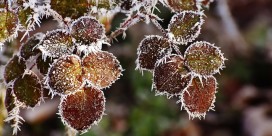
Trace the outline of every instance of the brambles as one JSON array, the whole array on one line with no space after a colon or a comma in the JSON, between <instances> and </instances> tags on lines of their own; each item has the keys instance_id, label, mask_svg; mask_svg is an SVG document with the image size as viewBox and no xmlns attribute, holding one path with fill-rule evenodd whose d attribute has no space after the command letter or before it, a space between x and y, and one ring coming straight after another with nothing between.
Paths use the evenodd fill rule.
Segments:
<instances>
[{"instance_id":1,"label":"brambles","mask_svg":"<svg viewBox=\"0 0 272 136\"><path fill-rule=\"evenodd\" d=\"M43 97L43 91L48 89L52 96L58 95L62 98L59 108L59 113L64 124L74 130L81 132L85 132L93 125L97 124L101 119L104 114L105 108L105 96L101 90L110 87L122 74L123 70L120 63L114 55L106 51L102 51L102 46L109 45L118 35L123 34L124 39L126 35L125 32L128 28L141 21L148 23L152 22L158 29L162 32L163 36L156 35L146 36L139 45L137 52L136 69L141 71L146 70L153 73L153 85L156 95L165 95L169 98L179 95L181 104L187 111L191 117L203 117L208 110L212 108L215 100L216 84L216 79L212 76L220 71L224 66L225 59L219 48L205 41L199 42L194 42L200 33L201 28L204 21L204 13L201 8L208 6L211 0L182 0L178 1L170 0L130 0L126 1L120 0L81 0L77 1L67 0L54 0L49 1L31 0L27 1L18 1L5 3L0 11L0 43L17 36L16 35L17 31L21 31L25 32L24 38L31 31L35 29L35 25L39 26L41 22L40 18L51 16L58 21L60 29L50 31L45 34L38 33L22 44L18 55L16 55L7 63L4 75L7 88L6 105L9 111L9 116L6 121L10 121L13 123L14 135L19 129L19 125L23 119L19 116L20 108L34 107L39 104ZM118 12L124 13L127 17L117 30L107 35L104 26L97 18L110 14L113 15ZM166 30L162 27L158 21L163 21L152 12L157 9L158 2L165 4L175 13L170 22ZM183 56L178 46L186 46L189 42L190 44Z\"/></svg>"},{"instance_id":2,"label":"brambles","mask_svg":"<svg viewBox=\"0 0 272 136\"><path fill-rule=\"evenodd\" d=\"M211 75L218 73L224 66L225 59L219 48L205 41L197 42L193 42L199 35L202 26L204 22L204 12L200 9L209 5L210 1L186 0L175 1L173 0L165 0L163 4L165 4L175 13L170 22L166 31L155 21L155 25L163 32L164 36L163 38L173 51L167 49L167 47L163 48L161 47L165 44L160 43L156 40L144 39L140 44L138 48L138 57L136 61L137 66L136 69L143 70L147 70L153 72L153 84L152 86L155 91L156 95L165 95L169 98L175 96L179 96L181 104L192 118L198 117L199 118L204 117L207 111L212 108L215 100L216 84L217 84L215 78ZM184 54L185 58L180 51L179 46L186 45L192 42L193 43L188 47Z\"/></svg>"},{"instance_id":3,"label":"brambles","mask_svg":"<svg viewBox=\"0 0 272 136\"><path fill-rule=\"evenodd\" d=\"M96 124L101 120L105 110L105 99L104 95L102 91L93 87L91 87L85 86L76 92L65 97L62 97L61 102L59 109L59 112L62 118L62 121L67 125L71 127L76 130L83 132L89 129L90 129L91 126Z\"/></svg>"}]
</instances>

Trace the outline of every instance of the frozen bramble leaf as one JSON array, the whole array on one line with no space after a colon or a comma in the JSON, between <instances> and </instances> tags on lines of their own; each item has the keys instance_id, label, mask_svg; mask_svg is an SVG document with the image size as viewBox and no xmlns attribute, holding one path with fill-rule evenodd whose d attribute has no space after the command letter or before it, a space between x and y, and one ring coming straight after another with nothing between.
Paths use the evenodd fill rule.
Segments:
<instances>
[{"instance_id":1,"label":"frozen bramble leaf","mask_svg":"<svg viewBox=\"0 0 272 136\"><path fill-rule=\"evenodd\" d=\"M90 81L91 84L101 89L101 88L105 88L108 87L120 77L122 70L122 68L119 62L114 55L108 52L104 51L100 51L100 52L91 53L87 56L83 58L82 67L83 65L83 78L88 81Z\"/></svg>"},{"instance_id":2,"label":"frozen bramble leaf","mask_svg":"<svg viewBox=\"0 0 272 136\"><path fill-rule=\"evenodd\" d=\"M172 51L171 44L170 46L169 40L159 36L148 36L142 40L137 50L137 53L138 57L136 61L136 65L137 65L136 69L143 70L153 70L155 65L156 61L167 55L170 55Z\"/></svg>"},{"instance_id":3,"label":"frozen bramble leaf","mask_svg":"<svg viewBox=\"0 0 272 136\"><path fill-rule=\"evenodd\" d=\"M2 42L6 41L7 38L11 38L15 37L16 34L18 30L17 31L18 27L18 22L19 24L18 18L16 14L10 11L8 11L5 9L0 9L0 42Z\"/></svg>"},{"instance_id":4,"label":"frozen bramble leaf","mask_svg":"<svg viewBox=\"0 0 272 136\"><path fill-rule=\"evenodd\" d=\"M24 59L19 57L20 56L15 55L7 64L5 68L4 75L5 82L8 83L16 78L17 78L23 74L25 72L26 68L26 63Z\"/></svg>"},{"instance_id":5,"label":"frozen bramble leaf","mask_svg":"<svg viewBox=\"0 0 272 136\"><path fill-rule=\"evenodd\" d=\"M186 10L190 10L195 11L199 10L200 5L199 4L199 0L165 0L166 3L170 8L173 12L177 12Z\"/></svg>"},{"instance_id":6,"label":"frozen bramble leaf","mask_svg":"<svg viewBox=\"0 0 272 136\"><path fill-rule=\"evenodd\" d=\"M47 33L42 42L39 48L42 52L43 56L48 56L52 58L58 58L65 55L69 55L73 53L74 49L74 47L71 35L67 32L64 30L62 30L58 29L58 30L51 31Z\"/></svg>"},{"instance_id":7,"label":"frozen bramble leaf","mask_svg":"<svg viewBox=\"0 0 272 136\"><path fill-rule=\"evenodd\" d=\"M53 63L53 59L49 58L43 58L41 54L36 60L36 64L38 69L40 72L40 73L44 75L48 73L48 69L49 69L51 64Z\"/></svg>"},{"instance_id":8,"label":"frozen bramble leaf","mask_svg":"<svg viewBox=\"0 0 272 136\"><path fill-rule=\"evenodd\" d=\"M201 79L200 81L199 77L194 77L190 85L187 89L187 90L183 92L183 94L181 98L182 104L185 109L188 113L190 117L194 118L196 117L200 118L205 116L206 112L212 109L213 109L215 100L216 87L217 83L215 78L212 76L210 76L206 78L200 77Z\"/></svg>"},{"instance_id":9,"label":"frozen bramble leaf","mask_svg":"<svg viewBox=\"0 0 272 136\"><path fill-rule=\"evenodd\" d=\"M184 65L184 59L182 56L178 55L169 55L171 56L166 56L157 62L153 73L153 86L156 91L156 95L163 95L165 94L169 96L178 95L180 95L183 90L187 87L191 79L191 75L187 73L189 72L185 66Z\"/></svg>"},{"instance_id":10,"label":"frozen bramble leaf","mask_svg":"<svg viewBox=\"0 0 272 136\"><path fill-rule=\"evenodd\" d=\"M15 80L13 87L13 90L16 97L18 101L22 102L25 106L34 107L39 103L42 97L42 86L40 81L36 74L31 71L28 72L30 73L26 73Z\"/></svg>"},{"instance_id":11,"label":"frozen bramble leaf","mask_svg":"<svg viewBox=\"0 0 272 136\"><path fill-rule=\"evenodd\" d=\"M8 112L9 112L14 108L17 106L15 104L16 98L13 92L11 87L8 87L6 91L5 102L5 106Z\"/></svg>"},{"instance_id":12,"label":"frozen bramble leaf","mask_svg":"<svg viewBox=\"0 0 272 136\"><path fill-rule=\"evenodd\" d=\"M63 95L71 93L75 91L81 87L82 85L82 75L81 62L79 57L75 55L67 55L69 56L64 56L55 61L52 65L48 72L47 77L48 78L46 81L47 84L50 88L50 92L51 91L53 95L56 94Z\"/></svg>"},{"instance_id":13,"label":"frozen bramble leaf","mask_svg":"<svg viewBox=\"0 0 272 136\"><path fill-rule=\"evenodd\" d=\"M173 16L168 27L168 32L169 30L168 37L178 43L182 44L186 44L189 42L191 42L197 38L200 33L201 27L204 21L203 18L203 12L188 11L185 11L178 13Z\"/></svg>"},{"instance_id":14,"label":"frozen bramble leaf","mask_svg":"<svg viewBox=\"0 0 272 136\"><path fill-rule=\"evenodd\" d=\"M88 12L88 10L90 7L90 2L87 0L75 0L77 1L71 0L51 0L51 2L50 4L52 9L54 10L64 18L67 17L71 17L69 18L75 19L79 17L84 15L84 14Z\"/></svg>"},{"instance_id":15,"label":"frozen bramble leaf","mask_svg":"<svg viewBox=\"0 0 272 136\"><path fill-rule=\"evenodd\" d=\"M105 98L103 93L101 90L91 87L84 87L78 91L66 97L62 97L61 102L59 109L59 112L64 123L65 124L78 131L84 132L85 131L89 129L93 125L95 125L100 122L105 110Z\"/></svg>"},{"instance_id":16,"label":"frozen bramble leaf","mask_svg":"<svg viewBox=\"0 0 272 136\"><path fill-rule=\"evenodd\" d=\"M38 54L39 53L40 53L39 49L36 48L36 46L40 43L44 36L44 34L42 33L36 33L36 34L29 38L26 42L21 45L20 50L20 56L22 57L26 60L28 59L32 56L34 56Z\"/></svg>"},{"instance_id":17,"label":"frozen bramble leaf","mask_svg":"<svg viewBox=\"0 0 272 136\"><path fill-rule=\"evenodd\" d=\"M24 29L28 29L34 27L35 24L33 19L27 20L32 16L33 16L34 11L32 11L34 10L30 8L26 8L26 9L22 7L19 7L18 10L18 16L20 23L24 28Z\"/></svg>"},{"instance_id":18,"label":"frozen bramble leaf","mask_svg":"<svg viewBox=\"0 0 272 136\"><path fill-rule=\"evenodd\" d=\"M103 38L107 36L105 36L105 31L104 27L99 21L92 17L84 16L83 16L72 23L71 28L71 34L73 38L75 38L77 44L92 45L90 44L94 43Z\"/></svg>"},{"instance_id":19,"label":"frozen bramble leaf","mask_svg":"<svg viewBox=\"0 0 272 136\"><path fill-rule=\"evenodd\" d=\"M189 46L185 52L185 64L191 71L196 73L197 74L205 76L214 74L218 72L219 72L219 70L223 68L225 59L219 48L214 46L214 45L207 42L196 42Z\"/></svg>"}]
</instances>

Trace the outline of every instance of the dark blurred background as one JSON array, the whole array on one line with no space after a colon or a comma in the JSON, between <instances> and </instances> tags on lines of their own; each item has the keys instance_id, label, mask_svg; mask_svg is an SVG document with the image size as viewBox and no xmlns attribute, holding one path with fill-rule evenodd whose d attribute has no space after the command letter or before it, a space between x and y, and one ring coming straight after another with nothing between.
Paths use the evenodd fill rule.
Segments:
<instances>
[{"instance_id":1,"label":"dark blurred background","mask_svg":"<svg viewBox=\"0 0 272 136\"><path fill-rule=\"evenodd\" d=\"M106 98L106 114L100 123L80 136L272 136L272 0L217 0L210 5L210 9L205 11L206 16L204 25L197 41L204 40L219 46L227 59L225 68L216 77L219 83L216 96L215 111L209 111L204 119L197 118L190 120L188 115L185 110L180 110L181 105L175 103L180 99L176 98L167 99L165 96L155 96L154 91L151 91L152 81L152 73L146 72L142 75L139 71L135 71L136 50L140 41L147 35L162 34L151 24L140 23L130 28L127 32L127 36L124 41L120 35L118 42L114 42L111 47L104 47L104 49L116 55L125 70L122 77L108 89L104 90ZM26 122L22 125L21 132L17 135L24 136L61 136L65 135L65 128L62 123L57 114L57 107L59 103L59 98L52 99L48 98L45 103L33 110L22 110L21 115L25 118ZM19 44L15 42L10 44L1 54L0 61L1 69L14 52L19 48ZM173 14L165 7L159 5L160 12L155 13L165 20L160 22L165 29ZM10 136L12 132L9 124L1 122L6 115L6 112L1 104L0 129L4 136ZM56 22L47 18L39 29L32 33L40 31L44 32L57 28ZM122 14L117 14L107 28L111 31L115 30L125 16ZM188 46L180 46L183 52ZM1 93L3 97L5 90L2 86Z\"/></svg>"}]
</instances>

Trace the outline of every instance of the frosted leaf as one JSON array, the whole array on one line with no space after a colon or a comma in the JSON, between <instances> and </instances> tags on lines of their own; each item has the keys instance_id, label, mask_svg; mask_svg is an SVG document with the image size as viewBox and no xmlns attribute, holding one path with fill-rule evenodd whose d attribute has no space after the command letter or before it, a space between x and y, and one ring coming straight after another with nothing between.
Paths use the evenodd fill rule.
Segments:
<instances>
[{"instance_id":1,"label":"frosted leaf","mask_svg":"<svg viewBox=\"0 0 272 136\"><path fill-rule=\"evenodd\" d=\"M61 98L61 103L59 107L59 111L61 118L64 123L65 124L74 129L78 131L84 132L91 128L92 125L97 125L100 121L101 120L105 110L105 99L104 94L101 90L91 87L85 87L70 95Z\"/></svg>"},{"instance_id":2,"label":"frosted leaf","mask_svg":"<svg viewBox=\"0 0 272 136\"><path fill-rule=\"evenodd\" d=\"M98 41L105 37L105 29L104 27L99 21L92 17L84 16L83 16L72 23L71 28L71 34L73 38L75 38L77 44L79 45L83 44L84 45L89 45L96 46L95 44L91 44Z\"/></svg>"},{"instance_id":3,"label":"frosted leaf","mask_svg":"<svg viewBox=\"0 0 272 136\"><path fill-rule=\"evenodd\" d=\"M51 31L47 33L42 42L39 48L42 52L44 56L48 56L54 58L58 58L65 55L69 55L73 53L74 49L74 47L71 35L67 32L65 30L61 30L59 29L57 30Z\"/></svg>"},{"instance_id":4,"label":"frosted leaf","mask_svg":"<svg viewBox=\"0 0 272 136\"><path fill-rule=\"evenodd\" d=\"M32 56L34 56L38 54L39 53L40 53L39 49L36 48L36 46L40 43L44 36L44 34L42 33L36 33L36 34L29 38L26 42L21 45L20 50L20 56L22 57L26 60L28 59Z\"/></svg>"},{"instance_id":5,"label":"frosted leaf","mask_svg":"<svg viewBox=\"0 0 272 136\"><path fill-rule=\"evenodd\" d=\"M101 89L101 88L105 88L111 86L111 84L115 82L121 76L122 68L119 62L114 55L108 52L104 51L99 51L101 52L91 53L87 56L83 58L82 66L83 68L83 78L88 81L90 81L91 84Z\"/></svg>"},{"instance_id":6,"label":"frosted leaf","mask_svg":"<svg viewBox=\"0 0 272 136\"><path fill-rule=\"evenodd\" d=\"M197 38L200 33L201 27L204 21L203 18L203 12L185 11L177 13L173 16L168 27L168 32L169 30L168 37L171 39L180 44L186 44L189 42L191 42Z\"/></svg>"},{"instance_id":7,"label":"frosted leaf","mask_svg":"<svg viewBox=\"0 0 272 136\"><path fill-rule=\"evenodd\" d=\"M16 99L13 92L11 87L8 87L6 91L5 102L5 106L8 112L12 111L12 109L16 107L15 103Z\"/></svg>"},{"instance_id":8,"label":"frosted leaf","mask_svg":"<svg viewBox=\"0 0 272 136\"><path fill-rule=\"evenodd\" d=\"M32 17L34 12L33 9L29 8L26 8L26 9L22 7L19 7L18 10L18 17L20 21L20 23L23 27L25 29L29 29L29 28L31 29L35 27L35 23L33 19L30 17Z\"/></svg>"},{"instance_id":9,"label":"frosted leaf","mask_svg":"<svg viewBox=\"0 0 272 136\"><path fill-rule=\"evenodd\" d=\"M8 83L22 75L25 72L26 68L26 63L24 59L19 57L20 56L15 55L15 57L14 55L12 59L11 57L11 59L7 64L5 68L4 75L5 82Z\"/></svg>"},{"instance_id":10,"label":"frosted leaf","mask_svg":"<svg viewBox=\"0 0 272 136\"><path fill-rule=\"evenodd\" d=\"M153 73L153 86L156 91L156 95L163 95L165 94L169 96L176 95L180 95L183 90L187 87L191 79L191 75L187 73L189 72L184 65L184 60L182 56L178 55L168 55L170 56L166 56L157 62Z\"/></svg>"},{"instance_id":11,"label":"frosted leaf","mask_svg":"<svg viewBox=\"0 0 272 136\"><path fill-rule=\"evenodd\" d=\"M199 3L200 5L199 0L165 0L165 2L170 9L174 12L177 12L186 10L190 10L195 11L199 10L199 6L200 8Z\"/></svg>"},{"instance_id":12,"label":"frosted leaf","mask_svg":"<svg viewBox=\"0 0 272 136\"><path fill-rule=\"evenodd\" d=\"M215 78L212 76L208 76L210 77L204 78L202 76L202 81L200 81L199 77L194 77L190 85L187 89L187 90L183 92L183 94L181 98L183 107L184 107L187 112L188 112L189 116L193 118L198 117L198 118L205 117L206 112L212 109L213 109L215 100L216 87L217 83Z\"/></svg>"},{"instance_id":13,"label":"frosted leaf","mask_svg":"<svg viewBox=\"0 0 272 136\"><path fill-rule=\"evenodd\" d=\"M225 59L219 48L214 46L214 45L207 42L195 42L186 49L184 56L185 54L185 63L188 68L192 71L200 75L204 75L205 76L214 74L219 72L219 70L223 68Z\"/></svg>"},{"instance_id":14,"label":"frosted leaf","mask_svg":"<svg viewBox=\"0 0 272 136\"><path fill-rule=\"evenodd\" d=\"M11 39L17 36L18 26L19 22L18 18L16 14L3 8L0 8L0 43L2 43L6 41L6 39L10 38Z\"/></svg>"},{"instance_id":15,"label":"frosted leaf","mask_svg":"<svg viewBox=\"0 0 272 136\"><path fill-rule=\"evenodd\" d=\"M69 17L73 19L75 19L79 17L84 15L84 14L88 12L88 10L90 7L90 2L87 0L75 0L77 1L71 0L51 0L50 6L51 4L51 9L55 10L56 12L62 16L62 18Z\"/></svg>"},{"instance_id":16,"label":"frosted leaf","mask_svg":"<svg viewBox=\"0 0 272 136\"><path fill-rule=\"evenodd\" d=\"M54 62L48 72L47 77L46 83L50 88L53 95L56 94L63 95L71 93L75 91L81 87L83 83L82 82L82 76L81 62L79 57L74 55L67 55L69 56L64 56L54 61Z\"/></svg>"},{"instance_id":17,"label":"frosted leaf","mask_svg":"<svg viewBox=\"0 0 272 136\"><path fill-rule=\"evenodd\" d=\"M25 105L31 107L35 107L40 102L42 95L42 86L40 81L36 74L31 71L28 72L30 73L26 73L15 80L13 87L13 90L16 97L18 101L19 101Z\"/></svg>"},{"instance_id":18,"label":"frosted leaf","mask_svg":"<svg viewBox=\"0 0 272 136\"><path fill-rule=\"evenodd\" d=\"M46 58L44 59L41 54L36 60L36 63L37 67L41 74L45 74L43 75L47 74L50 67L51 64L52 66L53 61L54 60L50 58Z\"/></svg>"},{"instance_id":19,"label":"frosted leaf","mask_svg":"<svg viewBox=\"0 0 272 136\"><path fill-rule=\"evenodd\" d=\"M143 39L140 44L137 50L137 53L138 57L136 61L136 65L137 65L136 69L143 70L153 70L155 66L156 61L167 55L170 55L172 51L172 49L168 39L162 38L164 37L153 35L155 36L149 36Z\"/></svg>"}]
</instances>

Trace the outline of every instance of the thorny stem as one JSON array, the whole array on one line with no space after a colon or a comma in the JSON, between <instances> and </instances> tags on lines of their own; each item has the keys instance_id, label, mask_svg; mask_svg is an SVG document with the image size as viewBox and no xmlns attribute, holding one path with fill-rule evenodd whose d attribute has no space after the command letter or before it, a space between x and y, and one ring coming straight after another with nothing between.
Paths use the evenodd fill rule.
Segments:
<instances>
[{"instance_id":1,"label":"thorny stem","mask_svg":"<svg viewBox=\"0 0 272 136\"><path fill-rule=\"evenodd\" d=\"M164 37L166 37L167 36L167 32L159 23L156 18L151 18L152 23L161 31Z\"/></svg>"},{"instance_id":2,"label":"thorny stem","mask_svg":"<svg viewBox=\"0 0 272 136\"><path fill-rule=\"evenodd\" d=\"M127 17L125 21L122 23L118 29L111 33L110 37L108 38L110 42L114 40L112 39L116 39L116 37L123 33L130 27L136 24L141 21L144 21L149 22L151 19L151 21L163 34L165 38L167 35L167 31L159 24L158 20L162 20L160 18L155 15L151 14L149 14L143 10L140 11L140 12L132 16L131 15Z\"/></svg>"},{"instance_id":3,"label":"thorny stem","mask_svg":"<svg viewBox=\"0 0 272 136\"><path fill-rule=\"evenodd\" d=\"M117 38L116 37L123 33L130 27L134 25L139 22L139 20L140 16L137 14L131 17L129 16L120 26L120 28L119 28L113 32L111 34L109 38L110 41L114 41L112 40Z\"/></svg>"}]
</instances>

